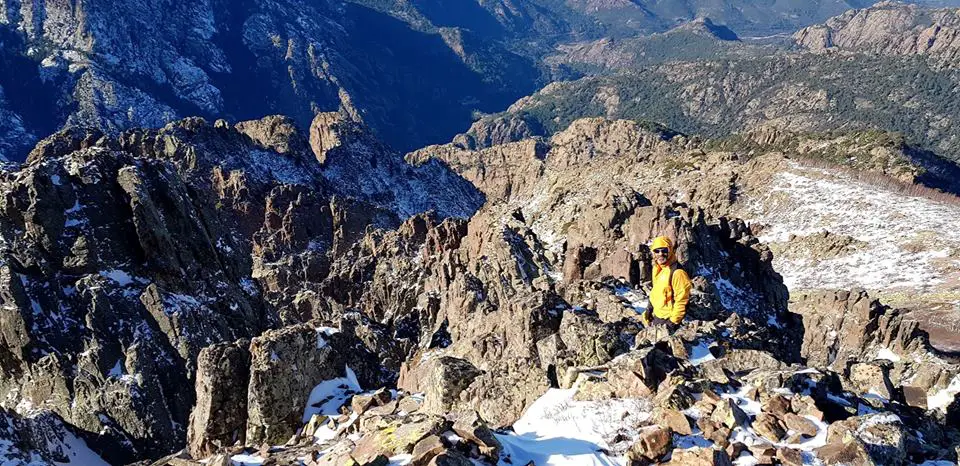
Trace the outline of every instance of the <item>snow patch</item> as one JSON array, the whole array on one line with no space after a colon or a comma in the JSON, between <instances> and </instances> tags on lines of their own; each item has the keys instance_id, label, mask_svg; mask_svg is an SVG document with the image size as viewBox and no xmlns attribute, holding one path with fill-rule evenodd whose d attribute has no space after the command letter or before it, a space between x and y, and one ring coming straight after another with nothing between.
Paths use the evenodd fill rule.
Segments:
<instances>
[{"instance_id":1,"label":"snow patch","mask_svg":"<svg viewBox=\"0 0 960 466\"><path fill-rule=\"evenodd\" d=\"M56 462L59 465L105 466L110 465L97 454L90 449L83 439L78 438L68 431L65 430L64 435L61 442L70 460L66 463Z\"/></svg>"},{"instance_id":2,"label":"snow patch","mask_svg":"<svg viewBox=\"0 0 960 466\"><path fill-rule=\"evenodd\" d=\"M621 431L620 426L636 425L650 417L649 408L643 400L627 399L616 399L597 401L577 401L573 399L577 387L569 389L551 389L532 404L513 427L514 433L496 434L503 446L505 455L509 455L512 464L526 464L532 460L537 466L562 465L590 465L607 466L622 465L624 460L610 455L612 439Z\"/></svg>"},{"instance_id":3,"label":"snow patch","mask_svg":"<svg viewBox=\"0 0 960 466\"><path fill-rule=\"evenodd\" d=\"M743 443L748 446L766 444L776 447L785 447L806 452L810 452L825 445L827 440L827 431L828 425L812 416L803 416L817 426L818 431L816 436L795 444L783 442L771 442L756 433L752 427L738 426L734 428L730 441ZM745 386L736 393L721 394L721 398L734 400L741 409L748 415L755 416L761 413L760 403L751 399L746 396L750 386ZM744 462L735 462L735 464L756 464L751 456L750 459L743 459Z\"/></svg>"},{"instance_id":4,"label":"snow patch","mask_svg":"<svg viewBox=\"0 0 960 466\"><path fill-rule=\"evenodd\" d=\"M243 290L250 296L258 296L258 291L256 285L252 278L246 277L240 280L240 285Z\"/></svg>"},{"instance_id":5,"label":"snow patch","mask_svg":"<svg viewBox=\"0 0 960 466\"><path fill-rule=\"evenodd\" d=\"M887 360L893 362L897 362L901 361L901 357L887 348L880 349L874 359L880 359Z\"/></svg>"},{"instance_id":6,"label":"snow patch","mask_svg":"<svg viewBox=\"0 0 960 466\"><path fill-rule=\"evenodd\" d=\"M738 314L750 316L755 315L759 307L756 294L740 288L727 279L722 277L719 272L714 269L709 267L702 266L697 270L697 274L704 277L713 284L716 290L722 306L728 310Z\"/></svg>"},{"instance_id":7,"label":"snow patch","mask_svg":"<svg viewBox=\"0 0 960 466\"><path fill-rule=\"evenodd\" d=\"M727 394L721 394L721 397L725 399L732 399L747 415L758 416L762 411L760 403L748 397L747 393L753 388L749 385L744 385L738 392Z\"/></svg>"},{"instance_id":8,"label":"snow patch","mask_svg":"<svg viewBox=\"0 0 960 466\"><path fill-rule=\"evenodd\" d=\"M64 428L64 435L60 442L70 461L64 463L60 462L56 462L57 465L103 466L108 466L110 465L97 454L90 449L83 439L78 438Z\"/></svg>"},{"instance_id":9,"label":"snow patch","mask_svg":"<svg viewBox=\"0 0 960 466\"><path fill-rule=\"evenodd\" d=\"M114 269L112 270L107 270L98 272L102 277L111 279L112 280L121 286L126 286L134 283L134 278L130 274L126 272L121 270Z\"/></svg>"},{"instance_id":10,"label":"snow patch","mask_svg":"<svg viewBox=\"0 0 960 466\"><path fill-rule=\"evenodd\" d=\"M960 207L920 197L914 197L858 181L846 175L805 167L791 161L789 169L777 173L770 188L752 200L743 216L752 217L749 222L768 225L759 239L764 242L787 242L791 235L806 236L826 231L865 242L866 246L840 256L822 259L774 257L774 265L790 290L807 289L847 289L858 287L874 290L909 288L915 293L936 289L943 292L942 285L957 282L960 259L955 253L960 247Z\"/></svg>"},{"instance_id":11,"label":"snow patch","mask_svg":"<svg viewBox=\"0 0 960 466\"><path fill-rule=\"evenodd\" d=\"M408 464L412 461L413 456L410 454L401 454L389 458L388 466L404 466Z\"/></svg>"},{"instance_id":12,"label":"snow patch","mask_svg":"<svg viewBox=\"0 0 960 466\"><path fill-rule=\"evenodd\" d=\"M636 313L641 314L646 311L647 302L647 298L636 290L636 289L624 286L616 288L614 291L617 296L625 300Z\"/></svg>"},{"instance_id":13,"label":"snow patch","mask_svg":"<svg viewBox=\"0 0 960 466\"><path fill-rule=\"evenodd\" d=\"M941 390L931 397L928 398L928 409L933 410L945 410L954 400L957 394L960 393L960 375L956 375L945 389Z\"/></svg>"},{"instance_id":14,"label":"snow patch","mask_svg":"<svg viewBox=\"0 0 960 466\"><path fill-rule=\"evenodd\" d=\"M124 374L123 367L120 360L118 360L113 368L112 367L107 376L120 379Z\"/></svg>"},{"instance_id":15,"label":"snow patch","mask_svg":"<svg viewBox=\"0 0 960 466\"><path fill-rule=\"evenodd\" d=\"M204 307L203 304L193 296L175 293L164 293L162 298L164 306L163 307L164 312L168 315L181 314Z\"/></svg>"},{"instance_id":16,"label":"snow patch","mask_svg":"<svg viewBox=\"0 0 960 466\"><path fill-rule=\"evenodd\" d=\"M691 348L689 358L689 362L695 366L698 366L708 361L714 360L716 359L709 349L710 344L714 341L703 340L699 340L696 346Z\"/></svg>"},{"instance_id":17,"label":"snow patch","mask_svg":"<svg viewBox=\"0 0 960 466\"><path fill-rule=\"evenodd\" d=\"M674 445L676 449L685 450L696 448L713 448L714 442L706 439L701 435L674 435Z\"/></svg>"},{"instance_id":18,"label":"snow patch","mask_svg":"<svg viewBox=\"0 0 960 466\"><path fill-rule=\"evenodd\" d=\"M330 327L316 327L317 341L317 349L321 349L329 345L327 343L327 338L334 334L339 333L339 329L334 328Z\"/></svg>"},{"instance_id":19,"label":"snow patch","mask_svg":"<svg viewBox=\"0 0 960 466\"><path fill-rule=\"evenodd\" d=\"M354 394L362 391L354 371L347 366L345 370L346 376L321 382L312 390L303 413L302 422L307 423L314 414L337 416L341 413L337 410Z\"/></svg>"},{"instance_id":20,"label":"snow patch","mask_svg":"<svg viewBox=\"0 0 960 466\"><path fill-rule=\"evenodd\" d=\"M234 455L230 458L232 463L237 466L248 466L261 465L264 463L264 459L258 455L252 454L237 454L239 455Z\"/></svg>"}]
</instances>

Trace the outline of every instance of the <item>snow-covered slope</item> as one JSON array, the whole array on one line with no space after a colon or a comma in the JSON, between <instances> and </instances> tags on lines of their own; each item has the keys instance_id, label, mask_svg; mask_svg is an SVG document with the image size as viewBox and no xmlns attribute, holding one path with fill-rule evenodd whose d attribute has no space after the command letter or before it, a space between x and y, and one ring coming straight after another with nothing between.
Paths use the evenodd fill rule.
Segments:
<instances>
[{"instance_id":1,"label":"snow-covered slope","mask_svg":"<svg viewBox=\"0 0 960 466\"><path fill-rule=\"evenodd\" d=\"M775 263L790 289L863 287L872 290L896 291L905 289L920 292L960 295L960 200L953 202L931 199L918 194L900 192L858 180L841 172L806 167L793 163L790 170L777 174L767 192L751 199L752 222L770 226L758 237L764 242L782 243L827 231L863 242L848 254L841 254L835 257L775 259Z\"/></svg>"},{"instance_id":2,"label":"snow-covered slope","mask_svg":"<svg viewBox=\"0 0 960 466\"><path fill-rule=\"evenodd\" d=\"M110 466L103 459L89 448L86 443L65 426L61 419L51 412L24 402L19 404L14 410L0 410L0 463L4 466Z\"/></svg>"},{"instance_id":3,"label":"snow-covered slope","mask_svg":"<svg viewBox=\"0 0 960 466\"><path fill-rule=\"evenodd\" d=\"M848 172L817 168L790 162L787 169L776 173L768 186L751 191L744 216L763 228L759 238L770 244L775 253L774 265L791 291L815 289L846 289L861 287L880 297L885 303L914 310L912 317L930 332L942 350L960 350L960 236L960 198L926 189L898 184L882 178L860 177Z\"/></svg>"}]
</instances>

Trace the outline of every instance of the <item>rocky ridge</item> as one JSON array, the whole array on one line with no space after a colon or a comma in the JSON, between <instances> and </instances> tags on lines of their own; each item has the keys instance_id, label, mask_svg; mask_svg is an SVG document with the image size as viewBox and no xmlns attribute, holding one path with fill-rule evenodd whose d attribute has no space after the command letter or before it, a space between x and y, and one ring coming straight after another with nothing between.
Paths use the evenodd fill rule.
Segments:
<instances>
[{"instance_id":1,"label":"rocky ridge","mask_svg":"<svg viewBox=\"0 0 960 466\"><path fill-rule=\"evenodd\" d=\"M741 217L749 220L751 230L772 249L774 266L791 290L866 288L885 301L914 311L907 316L935 336L936 346L948 352L957 349L956 330L957 257L955 196L919 184L955 191L955 167L904 144L901 136L882 132L799 134L768 127L740 135L708 141L680 136L655 126L618 122L612 125L628 135L640 128L650 147L661 147L642 165L630 159L607 159L591 166L592 177L562 177L553 183L571 187L570 201L554 205L551 199L521 205L526 217L528 209L584 209L575 203L588 204L580 194L620 179L645 193L663 190L664 198L700 206L715 217ZM443 158L475 183L487 183L472 172L502 183L510 181L512 172L521 180L530 180L532 175L517 167L498 174L489 163L501 159L517 161L517 156L507 156L511 146L526 153L546 154L551 140L536 139L484 149L472 148L461 139L452 144L415 153L418 158L430 154ZM554 231L564 231L563 225L579 213L547 222ZM603 119L577 121L589 132ZM912 263L920 275L903 275L904 263ZM559 188L544 182L538 186L543 193ZM824 203L811 203L810 199L822 199ZM594 149L584 145L584 153Z\"/></svg>"},{"instance_id":2,"label":"rocky ridge","mask_svg":"<svg viewBox=\"0 0 960 466\"><path fill-rule=\"evenodd\" d=\"M597 40L568 43L557 46L553 53L544 58L543 62L550 67L556 81L573 79L590 75L629 71L678 60L713 59L726 56L757 56L773 54L783 48L742 42L734 31L721 24L717 24L707 17L700 17L666 31L637 37L621 38L605 37Z\"/></svg>"},{"instance_id":3,"label":"rocky ridge","mask_svg":"<svg viewBox=\"0 0 960 466\"><path fill-rule=\"evenodd\" d=\"M806 27L795 33L793 39L797 45L817 53L837 52L842 53L867 53L892 56L921 56L940 69L955 68L960 58L958 51L960 44L957 39L960 22L956 9L929 9L899 2L888 1L879 3L869 8L849 11L828 20L823 24Z\"/></svg>"},{"instance_id":4,"label":"rocky ridge","mask_svg":"<svg viewBox=\"0 0 960 466\"><path fill-rule=\"evenodd\" d=\"M15 406L21 399L53 412L80 429L99 433L90 445L114 462L158 455L184 437L193 400L192 385L199 350L213 343L257 336L267 329L310 319L309 288L319 289L329 270L331 258L363 236L366 226L395 227L410 209L468 216L481 200L462 179L436 172L442 166L411 168L397 155L349 138L331 115L321 115L310 131L330 135L322 165L305 136L288 119L276 117L230 125L223 121L184 120L157 130L133 130L112 139L96 130L71 130L53 135L36 146L24 167L5 172L2 228L4 257L3 391ZM341 177L364 162L417 185L415 200L401 183L384 185L376 169L354 172L347 183ZM336 158L341 143L351 145L351 157ZM351 138L360 133L351 125ZM449 188L454 195L439 194Z\"/></svg>"},{"instance_id":5,"label":"rocky ridge","mask_svg":"<svg viewBox=\"0 0 960 466\"><path fill-rule=\"evenodd\" d=\"M528 450L498 428L521 427L540 401L565 392L571 403L634 400L641 406L684 411L712 392L721 399L686 414L658 412L604 441L610 455L662 461L675 437L638 428L672 419L670 430L713 442L698 451L680 447L672 457L722 461L729 445L754 446L753 457L797 458L796 441L772 448L792 432L815 432L799 416L822 413L838 435L817 423L813 446L869 453L886 445L859 430L874 425L867 409L899 416L887 429L924 423L924 443L899 433L911 459L950 459L957 366L939 357L917 327L859 291L789 298L770 251L732 212L741 194L778 165L728 152L707 152L699 140L646 129L630 121L581 120L549 139L530 139L475 151L455 144L424 148L405 157L379 151L350 123L322 114L305 136L282 118L231 125L187 120L157 131L133 131L113 140L94 131L62 133L38 145L25 168L9 174L8 222L26 237L9 254L4 320L23 324L4 327L7 403L29 402L68 421L97 453L112 451L111 462L157 457L185 444L190 448L157 464L186 464L212 454L210 461L256 457L283 464L304 461L377 464L401 454L417 455L423 463L522 458ZM680 240L680 256L695 279L695 305L684 328L672 339L640 328L635 319L649 272L645 243L664 232ZM436 210L452 215L419 214L404 220L403 190L372 191L393 172L419 174ZM442 181L447 166L484 195L484 206L459 218ZM95 237L84 244L124 246L135 250L83 255L71 228ZM753 409L748 401L786 394L790 410ZM68 323L71 332L58 331L54 321L35 323L37 314ZM113 228L128 232L138 243L117 242ZM222 264L219 275L194 265L212 261ZM64 290L53 304L39 290ZM697 435L686 417L706 418ZM899 358L890 371L877 355ZM122 222L106 226L94 213Z\"/></svg>"},{"instance_id":6,"label":"rocky ridge","mask_svg":"<svg viewBox=\"0 0 960 466\"><path fill-rule=\"evenodd\" d=\"M884 131L901 133L913 146L951 160L957 159L956 140L947 129L957 106L952 97L953 69L936 70L922 58L861 54L839 54L821 55L802 51L777 53L764 56L730 55L716 59L697 58L654 64L640 69L553 83L517 101L505 111L479 119L466 134L491 134L493 128L523 128L528 135L550 136L562 130L575 120L588 117L620 118L657 124L682 133L718 138L772 126L782 131L797 133L825 133L839 130L854 132Z\"/></svg>"}]
</instances>

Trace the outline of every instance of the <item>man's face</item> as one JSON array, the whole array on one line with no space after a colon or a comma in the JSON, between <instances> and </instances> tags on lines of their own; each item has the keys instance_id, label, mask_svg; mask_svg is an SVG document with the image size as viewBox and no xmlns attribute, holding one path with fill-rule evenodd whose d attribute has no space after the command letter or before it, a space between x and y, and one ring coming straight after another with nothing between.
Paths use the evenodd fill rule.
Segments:
<instances>
[{"instance_id":1,"label":"man's face","mask_svg":"<svg viewBox=\"0 0 960 466\"><path fill-rule=\"evenodd\" d=\"M652 250L654 260L657 264L662 266L667 264L668 259L669 255L669 248L657 248Z\"/></svg>"}]
</instances>

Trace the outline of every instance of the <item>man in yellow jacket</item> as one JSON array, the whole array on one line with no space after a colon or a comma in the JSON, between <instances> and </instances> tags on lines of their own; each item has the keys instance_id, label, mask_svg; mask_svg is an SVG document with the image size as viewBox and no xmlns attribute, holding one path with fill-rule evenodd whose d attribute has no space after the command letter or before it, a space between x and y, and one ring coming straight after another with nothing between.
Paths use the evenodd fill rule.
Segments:
<instances>
[{"instance_id":1,"label":"man in yellow jacket","mask_svg":"<svg viewBox=\"0 0 960 466\"><path fill-rule=\"evenodd\" d=\"M691 280L686 272L677 265L674 244L669 238L661 236L654 239L651 248L653 255L652 285L647 311L643 314L642 319L645 325L663 325L672 330L681 323L685 316L692 286Z\"/></svg>"}]
</instances>

